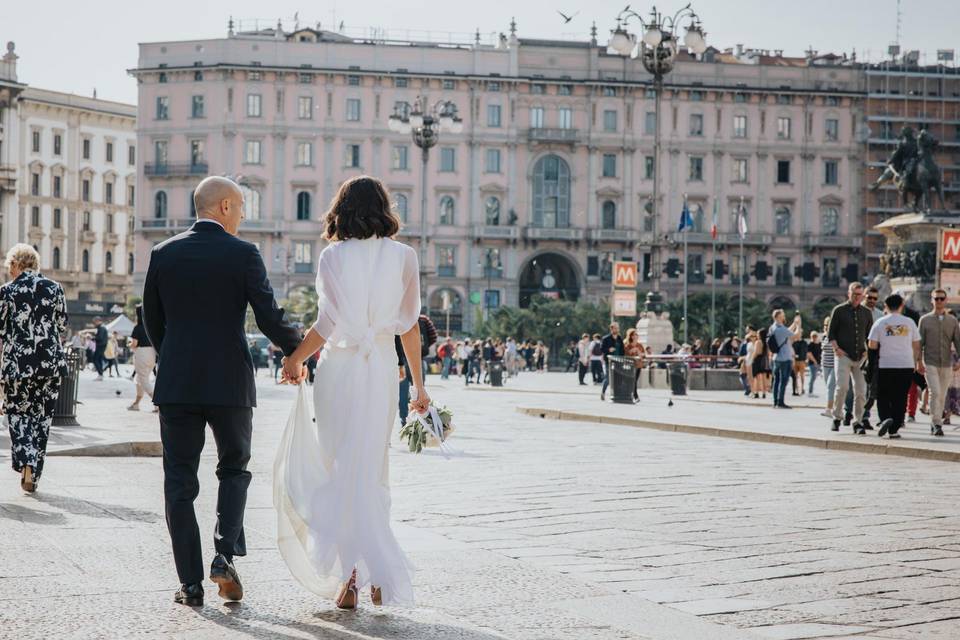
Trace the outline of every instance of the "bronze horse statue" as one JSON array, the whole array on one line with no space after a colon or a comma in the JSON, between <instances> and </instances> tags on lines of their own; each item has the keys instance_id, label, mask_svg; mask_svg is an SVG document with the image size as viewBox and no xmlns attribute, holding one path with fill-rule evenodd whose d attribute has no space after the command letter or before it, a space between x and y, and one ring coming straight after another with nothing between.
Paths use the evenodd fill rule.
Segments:
<instances>
[{"instance_id":1,"label":"bronze horse statue","mask_svg":"<svg viewBox=\"0 0 960 640\"><path fill-rule=\"evenodd\" d=\"M908 197L912 195L913 200L911 208L914 212L929 211L933 203L929 193L933 189L939 198L939 203L942 210L946 210L942 181L941 172L934 159L934 152L938 143L934 137L926 130L921 130L914 141L912 128L904 127L897 150L889 162L883 174L870 186L871 191L877 189L886 182L893 182L897 187L901 197L901 202L905 209L908 205Z\"/></svg>"}]
</instances>

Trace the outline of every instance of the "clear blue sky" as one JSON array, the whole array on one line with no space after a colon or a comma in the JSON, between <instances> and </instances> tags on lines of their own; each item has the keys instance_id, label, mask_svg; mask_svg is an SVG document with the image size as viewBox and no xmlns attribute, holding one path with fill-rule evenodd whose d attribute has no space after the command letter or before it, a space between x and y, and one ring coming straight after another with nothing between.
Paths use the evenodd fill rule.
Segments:
<instances>
[{"instance_id":1,"label":"clear blue sky","mask_svg":"<svg viewBox=\"0 0 960 640\"><path fill-rule=\"evenodd\" d=\"M136 65L138 42L224 37L229 15L273 22L279 17L290 18L298 11L302 25L321 21L325 28L343 21L348 28L382 27L392 29L419 29L464 33L479 29L484 33L507 31L511 15L516 17L520 37L588 38L591 22L595 20L604 39L626 0L564 0L525 2L514 0L448 0L429 3L376 0L325 1L277 0L269 3L246 0L168 0L150 3L114 0L54 0L37 4L11 1L4 7L0 39L16 41L21 81L40 87L89 95L96 86L99 97L130 102L136 101L136 86L125 70ZM789 55L799 55L810 46L820 51L869 53L876 60L896 36L896 0L805 0L801 3L772 0L693 0L708 33L708 43L722 49L740 43L757 48L782 49ZM960 49L956 0L902 0L902 47L929 52L928 60L935 60L935 49ZM675 11L685 2L657 2L662 9ZM632 2L634 8L645 15L652 2ZM569 24L563 24L557 9L569 15L579 12Z\"/></svg>"}]
</instances>

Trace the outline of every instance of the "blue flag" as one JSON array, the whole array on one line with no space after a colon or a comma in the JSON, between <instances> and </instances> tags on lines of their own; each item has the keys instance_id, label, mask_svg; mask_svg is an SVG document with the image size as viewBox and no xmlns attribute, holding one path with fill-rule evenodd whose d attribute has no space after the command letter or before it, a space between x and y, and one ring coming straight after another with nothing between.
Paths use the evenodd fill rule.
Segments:
<instances>
[{"instance_id":1,"label":"blue flag","mask_svg":"<svg viewBox=\"0 0 960 640\"><path fill-rule=\"evenodd\" d=\"M682 232L685 228L694 228L694 222L689 209L687 201L684 199L680 222L678 226L678 232Z\"/></svg>"}]
</instances>

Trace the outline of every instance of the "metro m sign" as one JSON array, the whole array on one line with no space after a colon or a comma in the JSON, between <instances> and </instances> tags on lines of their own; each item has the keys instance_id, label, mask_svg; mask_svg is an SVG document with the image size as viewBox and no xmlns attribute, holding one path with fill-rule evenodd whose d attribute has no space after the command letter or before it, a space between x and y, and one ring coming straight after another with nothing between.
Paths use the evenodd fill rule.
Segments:
<instances>
[{"instance_id":1,"label":"metro m sign","mask_svg":"<svg viewBox=\"0 0 960 640\"><path fill-rule=\"evenodd\" d=\"M960 264L960 229L945 229L941 229L940 248L940 262L944 264Z\"/></svg>"},{"instance_id":2,"label":"metro m sign","mask_svg":"<svg viewBox=\"0 0 960 640\"><path fill-rule=\"evenodd\" d=\"M637 262L618 261L614 263L614 269L613 286L616 288L631 288L635 289L637 285Z\"/></svg>"}]
</instances>

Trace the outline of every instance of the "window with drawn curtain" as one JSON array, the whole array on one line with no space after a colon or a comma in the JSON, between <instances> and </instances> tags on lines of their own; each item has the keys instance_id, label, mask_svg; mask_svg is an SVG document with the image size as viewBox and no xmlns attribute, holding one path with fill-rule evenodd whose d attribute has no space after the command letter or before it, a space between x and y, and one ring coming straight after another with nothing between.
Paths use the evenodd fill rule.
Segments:
<instances>
[{"instance_id":1,"label":"window with drawn curtain","mask_svg":"<svg viewBox=\"0 0 960 640\"><path fill-rule=\"evenodd\" d=\"M840 222L838 209L835 207L825 207L822 212L821 233L826 236L835 236L839 234L839 226Z\"/></svg>"},{"instance_id":2,"label":"window with drawn curtain","mask_svg":"<svg viewBox=\"0 0 960 640\"><path fill-rule=\"evenodd\" d=\"M394 194L394 209L396 214L403 223L408 222L408 197L404 194Z\"/></svg>"},{"instance_id":3,"label":"window with drawn curtain","mask_svg":"<svg viewBox=\"0 0 960 640\"><path fill-rule=\"evenodd\" d=\"M438 223L442 225L454 225L455 204L453 198L450 196L444 196L440 199L439 208Z\"/></svg>"},{"instance_id":4,"label":"window with drawn curtain","mask_svg":"<svg viewBox=\"0 0 960 640\"><path fill-rule=\"evenodd\" d=\"M539 227L564 228L569 226L570 192L570 171L569 166L561 157L554 155L548 155L539 159L534 167L533 178L533 225Z\"/></svg>"},{"instance_id":5,"label":"window with drawn curtain","mask_svg":"<svg viewBox=\"0 0 960 640\"><path fill-rule=\"evenodd\" d=\"M486 225L491 226L498 226L500 218L500 200L494 196L489 196L485 202L485 213Z\"/></svg>"},{"instance_id":6,"label":"window with drawn curtain","mask_svg":"<svg viewBox=\"0 0 960 640\"><path fill-rule=\"evenodd\" d=\"M601 227L604 229L616 229L616 205L613 201L607 200L602 204L602 210Z\"/></svg>"},{"instance_id":7,"label":"window with drawn curtain","mask_svg":"<svg viewBox=\"0 0 960 640\"><path fill-rule=\"evenodd\" d=\"M791 226L791 216L790 209L785 206L779 206L775 212L775 226L777 235L789 235Z\"/></svg>"},{"instance_id":8,"label":"window with drawn curtain","mask_svg":"<svg viewBox=\"0 0 960 640\"><path fill-rule=\"evenodd\" d=\"M244 215L247 220L259 220L261 216L261 203L259 191L246 185L242 185L241 190L244 196Z\"/></svg>"}]
</instances>

